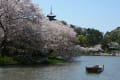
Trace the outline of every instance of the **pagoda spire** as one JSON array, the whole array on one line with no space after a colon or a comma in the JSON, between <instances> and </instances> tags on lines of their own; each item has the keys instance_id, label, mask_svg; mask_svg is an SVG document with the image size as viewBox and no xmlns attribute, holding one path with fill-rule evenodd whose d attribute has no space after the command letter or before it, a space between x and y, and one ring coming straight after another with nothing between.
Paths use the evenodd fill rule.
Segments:
<instances>
[{"instance_id":1,"label":"pagoda spire","mask_svg":"<svg viewBox=\"0 0 120 80\"><path fill-rule=\"evenodd\" d=\"M50 13L51 14L53 14L52 10L52 6L51 4Z\"/></svg>"}]
</instances>

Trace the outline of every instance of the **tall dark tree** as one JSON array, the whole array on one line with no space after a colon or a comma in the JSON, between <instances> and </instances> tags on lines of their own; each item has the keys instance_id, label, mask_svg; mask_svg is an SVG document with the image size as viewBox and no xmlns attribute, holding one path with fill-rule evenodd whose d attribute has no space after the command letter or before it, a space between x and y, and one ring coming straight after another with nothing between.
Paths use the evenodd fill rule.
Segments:
<instances>
[{"instance_id":1,"label":"tall dark tree","mask_svg":"<svg viewBox=\"0 0 120 80\"><path fill-rule=\"evenodd\" d=\"M93 46L97 44L101 43L101 42L103 38L103 33L97 30L88 28L86 32L87 40L88 47L89 46Z\"/></svg>"}]
</instances>

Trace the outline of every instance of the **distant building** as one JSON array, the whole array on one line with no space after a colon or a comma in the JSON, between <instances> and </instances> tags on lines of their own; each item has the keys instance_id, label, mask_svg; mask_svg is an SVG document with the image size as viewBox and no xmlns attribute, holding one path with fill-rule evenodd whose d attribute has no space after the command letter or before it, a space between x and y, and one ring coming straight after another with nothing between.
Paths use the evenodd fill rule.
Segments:
<instances>
[{"instance_id":1,"label":"distant building","mask_svg":"<svg viewBox=\"0 0 120 80\"><path fill-rule=\"evenodd\" d=\"M110 42L108 45L109 51L112 53L110 54L116 55L120 55L120 47L119 43L115 42Z\"/></svg>"},{"instance_id":2,"label":"distant building","mask_svg":"<svg viewBox=\"0 0 120 80\"><path fill-rule=\"evenodd\" d=\"M57 20L55 19L56 15L54 15L52 11L52 7L51 6L50 12L47 16L50 21Z\"/></svg>"}]
</instances>

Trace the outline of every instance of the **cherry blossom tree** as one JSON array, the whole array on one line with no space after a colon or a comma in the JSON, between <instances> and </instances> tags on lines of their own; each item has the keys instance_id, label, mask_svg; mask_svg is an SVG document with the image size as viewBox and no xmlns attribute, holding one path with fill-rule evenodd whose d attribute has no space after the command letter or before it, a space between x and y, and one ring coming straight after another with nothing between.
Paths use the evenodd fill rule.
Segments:
<instances>
[{"instance_id":1,"label":"cherry blossom tree","mask_svg":"<svg viewBox=\"0 0 120 80\"><path fill-rule=\"evenodd\" d=\"M52 55L57 56L61 56L65 58L69 58L74 55L75 49L74 49L76 34L74 30L68 25L65 25L59 21L55 20L56 21L50 21L45 18L40 9L29 0L0 0L0 41L0 50L1 55L5 55L14 56L15 59L20 60L21 60L22 58L23 62L28 61L28 63L33 62L40 58L40 56L45 56L52 52L51 56Z\"/></svg>"},{"instance_id":2,"label":"cherry blossom tree","mask_svg":"<svg viewBox=\"0 0 120 80\"><path fill-rule=\"evenodd\" d=\"M43 15L40 11L42 11L37 6L30 2L32 1L29 0L0 0L0 34L0 47L1 55L5 55L16 56L22 55L23 58L23 55L26 59L33 60L32 56L33 57L36 54L40 53L40 48L41 50L42 45L40 41L42 41L40 37L40 31L41 21L44 16ZM39 30L36 29L40 28L39 29Z\"/></svg>"},{"instance_id":3,"label":"cherry blossom tree","mask_svg":"<svg viewBox=\"0 0 120 80\"><path fill-rule=\"evenodd\" d=\"M43 41L45 41L45 47L49 48L50 49L54 50L54 53L57 53L53 55L57 56L61 56L65 58L68 58L72 56L73 53L74 55L73 47L75 40L76 34L73 29L68 26L70 25L65 25L63 24L59 21L49 21L45 19L42 21L41 33Z\"/></svg>"}]
</instances>

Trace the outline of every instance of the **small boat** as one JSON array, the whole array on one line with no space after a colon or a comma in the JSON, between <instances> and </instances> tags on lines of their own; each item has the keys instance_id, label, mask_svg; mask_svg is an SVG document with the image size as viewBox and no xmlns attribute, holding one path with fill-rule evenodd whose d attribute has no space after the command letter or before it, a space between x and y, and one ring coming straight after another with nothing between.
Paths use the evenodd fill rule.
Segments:
<instances>
[{"instance_id":1,"label":"small boat","mask_svg":"<svg viewBox=\"0 0 120 80\"><path fill-rule=\"evenodd\" d=\"M103 66L99 65L97 65L90 67L86 67L86 72L91 73L102 73L100 72L104 71L104 64Z\"/></svg>"}]
</instances>

